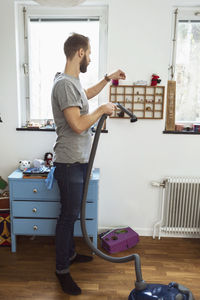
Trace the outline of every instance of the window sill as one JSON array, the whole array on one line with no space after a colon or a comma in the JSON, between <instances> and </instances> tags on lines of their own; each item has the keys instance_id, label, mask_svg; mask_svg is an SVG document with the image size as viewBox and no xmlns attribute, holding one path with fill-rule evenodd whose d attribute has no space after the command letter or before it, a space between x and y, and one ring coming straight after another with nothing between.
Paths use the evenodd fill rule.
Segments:
<instances>
[{"instance_id":1,"label":"window sill","mask_svg":"<svg viewBox=\"0 0 200 300\"><path fill-rule=\"evenodd\" d=\"M168 131L164 130L163 133L164 134L179 134L194 135L200 135L200 132L188 131Z\"/></svg>"},{"instance_id":2,"label":"window sill","mask_svg":"<svg viewBox=\"0 0 200 300\"><path fill-rule=\"evenodd\" d=\"M39 128L29 128L25 127L27 128L23 127L25 128L21 127L23 128L16 128L17 131L38 131L42 132L46 131L51 132L51 131L55 132L55 129L53 128L43 128L45 129ZM104 129L100 131L102 132L100 133L108 133L108 130ZM92 132L94 133L97 131L93 129L92 128Z\"/></svg>"},{"instance_id":3,"label":"window sill","mask_svg":"<svg viewBox=\"0 0 200 300\"><path fill-rule=\"evenodd\" d=\"M21 127L23 128L16 128L17 131L40 131L41 132L46 131L50 131L51 133L51 131L55 132L55 129L53 128L43 128L45 129L37 128L33 128L23 127L25 128Z\"/></svg>"}]
</instances>

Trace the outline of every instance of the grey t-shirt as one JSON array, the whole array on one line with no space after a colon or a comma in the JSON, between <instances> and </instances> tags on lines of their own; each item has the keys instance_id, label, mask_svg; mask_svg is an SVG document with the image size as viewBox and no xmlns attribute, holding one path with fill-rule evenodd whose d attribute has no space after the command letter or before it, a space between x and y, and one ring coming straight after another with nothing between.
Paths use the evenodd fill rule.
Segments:
<instances>
[{"instance_id":1,"label":"grey t-shirt","mask_svg":"<svg viewBox=\"0 0 200 300\"><path fill-rule=\"evenodd\" d=\"M91 146L91 129L86 130L80 134L75 133L71 128L65 118L63 111L66 108L75 106L80 108L80 114L82 115L87 114L89 109L88 100L84 91L82 87L79 79L68 75L63 73L57 73L55 78L51 97L53 114L56 127L57 138L54 147L54 161L62 163L72 163L77 162L84 163L88 162Z\"/></svg>"}]
</instances>

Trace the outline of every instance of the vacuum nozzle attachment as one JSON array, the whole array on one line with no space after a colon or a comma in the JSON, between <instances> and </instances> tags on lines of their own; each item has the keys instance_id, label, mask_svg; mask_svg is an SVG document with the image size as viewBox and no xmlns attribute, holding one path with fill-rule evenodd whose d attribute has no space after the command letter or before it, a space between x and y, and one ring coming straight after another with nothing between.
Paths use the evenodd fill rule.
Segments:
<instances>
[{"instance_id":1,"label":"vacuum nozzle attachment","mask_svg":"<svg viewBox=\"0 0 200 300\"><path fill-rule=\"evenodd\" d=\"M132 118L131 117L130 122L136 122L137 120L137 118Z\"/></svg>"},{"instance_id":2,"label":"vacuum nozzle attachment","mask_svg":"<svg viewBox=\"0 0 200 300\"><path fill-rule=\"evenodd\" d=\"M122 105L118 102L117 104L116 102L116 106L122 110L120 111L122 111L127 114L130 118L130 122L136 122L137 121L137 117L130 111L128 110Z\"/></svg>"}]
</instances>

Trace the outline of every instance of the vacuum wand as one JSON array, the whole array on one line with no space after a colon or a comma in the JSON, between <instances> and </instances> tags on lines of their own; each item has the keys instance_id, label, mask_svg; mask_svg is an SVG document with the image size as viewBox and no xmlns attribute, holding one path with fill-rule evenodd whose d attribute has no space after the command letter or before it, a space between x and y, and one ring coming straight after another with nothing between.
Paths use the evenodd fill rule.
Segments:
<instances>
[{"instance_id":1,"label":"vacuum wand","mask_svg":"<svg viewBox=\"0 0 200 300\"><path fill-rule=\"evenodd\" d=\"M117 101L116 105L119 109L120 107L120 110L127 114L129 117L130 115L130 122L136 122L137 121L137 117L130 111L128 110L118 102Z\"/></svg>"}]
</instances>

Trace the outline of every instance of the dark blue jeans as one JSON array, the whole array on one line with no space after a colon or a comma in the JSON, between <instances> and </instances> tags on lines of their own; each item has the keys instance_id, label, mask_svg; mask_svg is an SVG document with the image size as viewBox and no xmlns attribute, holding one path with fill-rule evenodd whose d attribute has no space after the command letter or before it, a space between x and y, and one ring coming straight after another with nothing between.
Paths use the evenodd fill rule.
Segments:
<instances>
[{"instance_id":1,"label":"dark blue jeans","mask_svg":"<svg viewBox=\"0 0 200 300\"><path fill-rule=\"evenodd\" d=\"M75 254L75 246L73 238L74 228L74 224L78 217L80 212L81 204L83 193L83 188L88 164L84 164L76 163L72 164L60 163L53 163L56 167L54 174L55 178L57 181L60 192L61 210L60 216L57 221L56 232L56 271L68 271L70 258Z\"/></svg>"}]
</instances>

